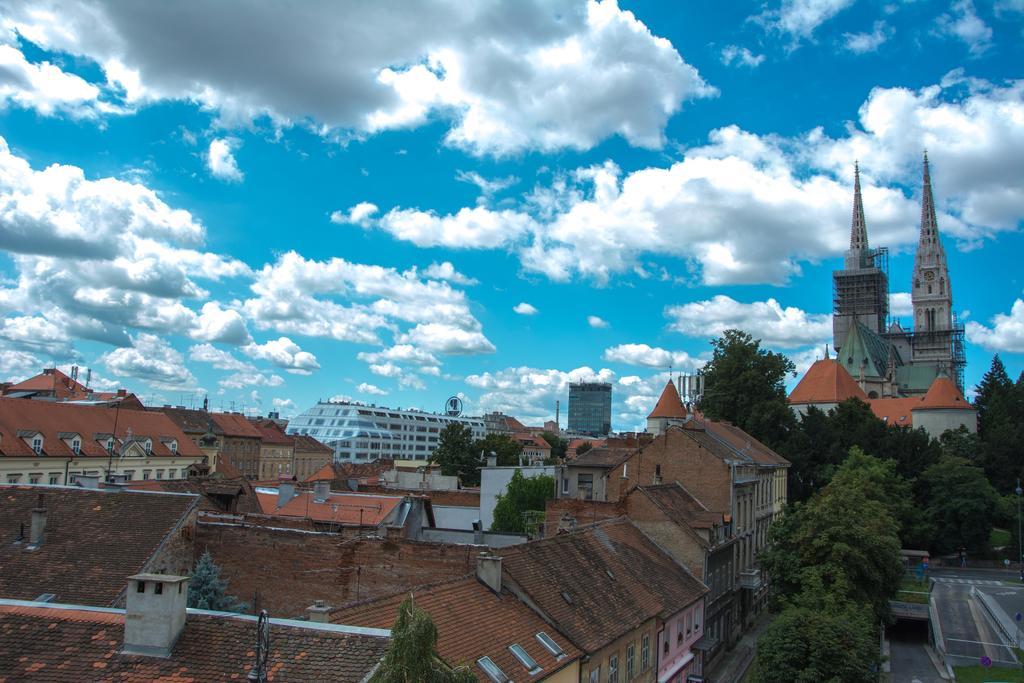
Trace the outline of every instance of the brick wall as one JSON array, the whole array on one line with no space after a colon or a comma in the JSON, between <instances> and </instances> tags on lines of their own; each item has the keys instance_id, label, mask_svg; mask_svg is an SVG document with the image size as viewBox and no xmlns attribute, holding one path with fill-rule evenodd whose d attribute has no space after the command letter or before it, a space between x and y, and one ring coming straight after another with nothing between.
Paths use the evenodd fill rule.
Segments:
<instances>
[{"instance_id":1,"label":"brick wall","mask_svg":"<svg viewBox=\"0 0 1024 683\"><path fill-rule=\"evenodd\" d=\"M674 429L659 437L630 459L628 469L630 485L653 485L659 473L661 483L679 482L710 510L731 515L731 495L732 483L730 469L722 460L679 430ZM610 476L609 480L621 480L620 476Z\"/></svg>"},{"instance_id":2,"label":"brick wall","mask_svg":"<svg viewBox=\"0 0 1024 683\"><path fill-rule=\"evenodd\" d=\"M646 496L637 490L629 494L626 499L627 514L634 523L672 556L675 560L688 568L692 574L699 579L703 578L705 559L705 550L698 539L671 520Z\"/></svg>"},{"instance_id":3,"label":"brick wall","mask_svg":"<svg viewBox=\"0 0 1024 683\"><path fill-rule=\"evenodd\" d=\"M186 575L190 573L194 565L196 556L194 551L197 528L197 522L199 511L197 506L181 524L177 529L172 532L141 570L142 572L178 575Z\"/></svg>"},{"instance_id":4,"label":"brick wall","mask_svg":"<svg viewBox=\"0 0 1024 683\"><path fill-rule=\"evenodd\" d=\"M546 502L544 536L548 537L557 534L560 526L565 526L569 518L575 520L576 526L580 526L621 516L626 514L625 504L621 503L611 503L595 501L584 501L565 498L563 499L551 499Z\"/></svg>"},{"instance_id":5,"label":"brick wall","mask_svg":"<svg viewBox=\"0 0 1024 683\"><path fill-rule=\"evenodd\" d=\"M475 570L476 554L480 551L477 547L376 539L367 540L341 539L337 535L225 525L199 524L196 544L197 554L208 548L228 581L228 591L249 604L250 611L266 608L273 617L295 617L303 615L314 600L322 599L332 606L339 606L353 601L391 594L422 584L467 574Z\"/></svg>"}]
</instances>

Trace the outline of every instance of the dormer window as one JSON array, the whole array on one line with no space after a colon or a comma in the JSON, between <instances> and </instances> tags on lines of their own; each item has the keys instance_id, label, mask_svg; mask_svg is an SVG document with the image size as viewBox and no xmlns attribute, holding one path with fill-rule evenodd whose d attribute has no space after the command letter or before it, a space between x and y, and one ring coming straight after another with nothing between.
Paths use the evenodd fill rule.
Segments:
<instances>
[{"instance_id":1,"label":"dormer window","mask_svg":"<svg viewBox=\"0 0 1024 683\"><path fill-rule=\"evenodd\" d=\"M147 439L144 443L144 448L146 455L151 455L152 451L152 441L151 439Z\"/></svg>"},{"instance_id":2,"label":"dormer window","mask_svg":"<svg viewBox=\"0 0 1024 683\"><path fill-rule=\"evenodd\" d=\"M43 440L42 436L38 434L32 438L32 442L31 446L34 453L37 454L41 454L43 445Z\"/></svg>"},{"instance_id":3,"label":"dormer window","mask_svg":"<svg viewBox=\"0 0 1024 683\"><path fill-rule=\"evenodd\" d=\"M172 454L177 454L177 441L175 440L171 440L167 445L169 449Z\"/></svg>"},{"instance_id":4,"label":"dormer window","mask_svg":"<svg viewBox=\"0 0 1024 683\"><path fill-rule=\"evenodd\" d=\"M80 454L81 450L81 440L77 437L71 440L71 448L72 452L76 455Z\"/></svg>"},{"instance_id":5,"label":"dormer window","mask_svg":"<svg viewBox=\"0 0 1024 683\"><path fill-rule=\"evenodd\" d=\"M112 453L114 449L114 440L111 436L106 442L105 447L108 453Z\"/></svg>"}]
</instances>

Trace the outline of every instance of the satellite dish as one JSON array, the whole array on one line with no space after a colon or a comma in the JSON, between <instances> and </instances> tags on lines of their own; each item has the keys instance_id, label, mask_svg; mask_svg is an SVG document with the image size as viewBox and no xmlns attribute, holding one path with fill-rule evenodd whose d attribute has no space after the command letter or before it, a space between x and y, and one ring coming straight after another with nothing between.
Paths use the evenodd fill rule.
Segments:
<instances>
[{"instance_id":1,"label":"satellite dish","mask_svg":"<svg viewBox=\"0 0 1024 683\"><path fill-rule=\"evenodd\" d=\"M463 400L457 396L453 396L446 400L445 410L445 414L450 417L458 417L462 414L463 408Z\"/></svg>"}]
</instances>

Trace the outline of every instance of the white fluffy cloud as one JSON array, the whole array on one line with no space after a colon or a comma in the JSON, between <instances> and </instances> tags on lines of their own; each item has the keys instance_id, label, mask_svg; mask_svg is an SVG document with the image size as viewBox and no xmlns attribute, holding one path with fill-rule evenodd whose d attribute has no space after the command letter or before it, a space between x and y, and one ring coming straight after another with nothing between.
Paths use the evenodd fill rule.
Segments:
<instances>
[{"instance_id":1,"label":"white fluffy cloud","mask_svg":"<svg viewBox=\"0 0 1024 683\"><path fill-rule=\"evenodd\" d=\"M132 346L118 348L101 356L100 361L114 374L146 381L154 388L172 390L192 388L196 387L196 379L185 366L183 356L157 335L142 333L132 339Z\"/></svg>"},{"instance_id":2,"label":"white fluffy cloud","mask_svg":"<svg viewBox=\"0 0 1024 683\"><path fill-rule=\"evenodd\" d=\"M937 27L939 32L959 39L966 45L973 56L981 55L991 47L992 29L977 15L973 0L955 0L950 6L949 12L940 16L937 21Z\"/></svg>"},{"instance_id":3,"label":"white fluffy cloud","mask_svg":"<svg viewBox=\"0 0 1024 683\"><path fill-rule=\"evenodd\" d=\"M757 19L768 27L789 35L795 40L812 38L813 34L818 27L831 19L842 11L854 4L855 0L783 0L778 8L767 10L761 15Z\"/></svg>"},{"instance_id":4,"label":"white fluffy cloud","mask_svg":"<svg viewBox=\"0 0 1024 683\"><path fill-rule=\"evenodd\" d=\"M238 166L233 152L238 146L238 142L232 139L224 138L216 138L211 141L207 154L207 165L213 177L230 182L241 182L245 176Z\"/></svg>"},{"instance_id":5,"label":"white fluffy cloud","mask_svg":"<svg viewBox=\"0 0 1024 683\"><path fill-rule=\"evenodd\" d=\"M1024 81L999 86L952 73L940 85L914 90L895 88L874 88L843 137L830 138L819 128L794 138L755 135L733 126L711 131L708 145L687 149L683 159L666 167L651 167L625 173L611 161L567 174L534 192L516 209L465 208L443 216L419 209L392 208L377 227L417 245L508 249L518 254L524 268L563 282L579 275L603 282L615 275L637 270L647 253L678 258L688 275L711 285L747 283L783 283L801 271L801 264L838 256L848 247L853 159L861 159L863 192L872 243L897 249L917 241L922 149L929 148L941 231L967 248L1017 226L1024 214L1024 190L1016 180L1020 157L1024 156ZM395 225L388 224L388 216L403 217ZM478 227L462 229L468 220Z\"/></svg>"},{"instance_id":6,"label":"white fluffy cloud","mask_svg":"<svg viewBox=\"0 0 1024 683\"><path fill-rule=\"evenodd\" d=\"M538 313L538 309L526 302L521 302L515 306L511 309L516 313L520 315L532 316Z\"/></svg>"},{"instance_id":7,"label":"white fluffy cloud","mask_svg":"<svg viewBox=\"0 0 1024 683\"><path fill-rule=\"evenodd\" d=\"M249 357L268 361L292 374L309 375L321 368L314 354L302 350L297 344L287 337L281 337L276 340L270 340L262 344L253 343L242 347L242 351Z\"/></svg>"},{"instance_id":8,"label":"white fluffy cloud","mask_svg":"<svg viewBox=\"0 0 1024 683\"><path fill-rule=\"evenodd\" d=\"M195 339L203 341L217 341L232 344L245 344L252 341L243 318L236 310L222 308L218 302L206 302L196 320L195 326L190 335Z\"/></svg>"},{"instance_id":9,"label":"white fluffy cloud","mask_svg":"<svg viewBox=\"0 0 1024 683\"><path fill-rule=\"evenodd\" d=\"M877 51L879 47L887 41L893 35L893 31L885 21L875 21L870 32L856 33L843 33L845 48L850 51L856 54L863 54Z\"/></svg>"},{"instance_id":10,"label":"white fluffy cloud","mask_svg":"<svg viewBox=\"0 0 1024 683\"><path fill-rule=\"evenodd\" d=\"M28 62L22 52L12 45L0 45L0 111L10 103L25 108L30 108L45 116L60 112L82 117L91 117L106 109L99 103L100 89L75 75L66 73L50 62L34 63Z\"/></svg>"},{"instance_id":11,"label":"white fluffy cloud","mask_svg":"<svg viewBox=\"0 0 1024 683\"><path fill-rule=\"evenodd\" d=\"M440 280L446 280L455 284L465 286L473 286L478 284L478 280L467 276L457 271L451 262L446 261L441 263L433 263L423 270L423 275L428 278Z\"/></svg>"},{"instance_id":12,"label":"white fluffy cloud","mask_svg":"<svg viewBox=\"0 0 1024 683\"><path fill-rule=\"evenodd\" d=\"M999 313L992 318L989 326L973 321L967 322L965 326L968 339L971 343L977 344L991 350L1015 353L1024 353L1024 301L1016 299L1009 314Z\"/></svg>"},{"instance_id":13,"label":"white fluffy cloud","mask_svg":"<svg viewBox=\"0 0 1024 683\"><path fill-rule=\"evenodd\" d=\"M562 400L564 406L568 395L569 382L596 381L611 382L616 375L609 369L594 370L588 367L582 367L569 371L523 367L516 367L497 371L470 375L465 380L467 385L482 392L476 404L480 412L500 411L517 416L520 420L540 422L554 417L556 400Z\"/></svg>"},{"instance_id":14,"label":"white fluffy cloud","mask_svg":"<svg viewBox=\"0 0 1024 683\"><path fill-rule=\"evenodd\" d=\"M655 36L631 12L620 9L614 0L455 4L438 0L414 4L390 2L359 4L343 8L331 3L310 4L301 11L283 13L256 1L214 6L201 2L179 3L173 7L78 0L36 0L8 6L5 26L45 49L84 57L98 64L107 81L104 87L120 95L126 108L163 100L186 100L218 113L221 125L244 125L264 116L280 127L302 123L325 135L363 134L421 125L439 115L452 120L446 142L478 154L506 154L525 149L589 148L608 136L619 135L635 146L658 147L663 143L665 123L688 100L715 93L666 39ZM58 69L54 77L73 100L93 94ZM242 49L258 39L259 50ZM188 44L188 51L166 47Z\"/></svg>"},{"instance_id":15,"label":"white fluffy cloud","mask_svg":"<svg viewBox=\"0 0 1024 683\"><path fill-rule=\"evenodd\" d=\"M410 344L397 344L389 348L375 352L361 352L357 354L357 358L362 361L373 364L391 362L408 363L426 366L433 366L439 363L438 359L433 354L418 348Z\"/></svg>"},{"instance_id":16,"label":"white fluffy cloud","mask_svg":"<svg viewBox=\"0 0 1024 683\"><path fill-rule=\"evenodd\" d=\"M677 371L696 370L703 366L706 360L695 358L685 351L671 351L641 343L631 343L619 345L605 349L602 357L605 361L622 363L666 370L670 367Z\"/></svg>"},{"instance_id":17,"label":"white fluffy cloud","mask_svg":"<svg viewBox=\"0 0 1024 683\"><path fill-rule=\"evenodd\" d=\"M380 343L379 332L385 329L395 330L399 323L415 325L412 329L397 334L396 343L414 345L432 352L463 354L489 352L495 349L482 333L480 323L470 311L464 292L455 289L446 281L422 279L416 269L400 272L393 268L352 263L338 257L324 261L309 260L294 252L288 252L263 268L252 286L254 296L243 303L244 310L258 328L365 343Z\"/></svg>"},{"instance_id":18,"label":"white fluffy cloud","mask_svg":"<svg viewBox=\"0 0 1024 683\"><path fill-rule=\"evenodd\" d=\"M0 348L0 381L10 381L15 382L23 380L38 373L42 367L41 361L35 356L28 352L14 349Z\"/></svg>"},{"instance_id":19,"label":"white fluffy cloud","mask_svg":"<svg viewBox=\"0 0 1024 683\"><path fill-rule=\"evenodd\" d=\"M598 316L594 315L588 315L587 318L588 325L593 328L607 328L611 325L608 322Z\"/></svg>"},{"instance_id":20,"label":"white fluffy cloud","mask_svg":"<svg viewBox=\"0 0 1024 683\"><path fill-rule=\"evenodd\" d=\"M217 369L238 372L252 372L256 370L253 365L237 358L227 351L215 347L208 343L190 346L189 353L189 359L197 362L208 363Z\"/></svg>"},{"instance_id":21,"label":"white fluffy cloud","mask_svg":"<svg viewBox=\"0 0 1024 683\"><path fill-rule=\"evenodd\" d=\"M727 329L740 329L772 346L793 348L830 338L832 333L831 314L811 314L794 307L783 308L775 299L744 304L724 295L716 295L713 299L666 307L665 314L670 320L669 328L691 337L702 337L717 336Z\"/></svg>"},{"instance_id":22,"label":"white fluffy cloud","mask_svg":"<svg viewBox=\"0 0 1024 683\"><path fill-rule=\"evenodd\" d=\"M248 371L233 374L220 380L218 383L223 390L228 389L236 390L259 386L278 387L284 385L284 379L279 375Z\"/></svg>"},{"instance_id":23,"label":"white fluffy cloud","mask_svg":"<svg viewBox=\"0 0 1024 683\"><path fill-rule=\"evenodd\" d=\"M722 63L728 66L734 64L738 66L755 67L759 66L765 59L764 55L752 53L748 48L734 45L729 45L721 50L721 59Z\"/></svg>"},{"instance_id":24,"label":"white fluffy cloud","mask_svg":"<svg viewBox=\"0 0 1024 683\"><path fill-rule=\"evenodd\" d=\"M903 316L913 316L912 296L910 292L891 292L889 297L890 301L890 315L898 317Z\"/></svg>"},{"instance_id":25,"label":"white fluffy cloud","mask_svg":"<svg viewBox=\"0 0 1024 683\"><path fill-rule=\"evenodd\" d=\"M356 389L359 393L383 396L389 394L386 390L369 383L360 383Z\"/></svg>"},{"instance_id":26,"label":"white fluffy cloud","mask_svg":"<svg viewBox=\"0 0 1024 683\"><path fill-rule=\"evenodd\" d=\"M339 211L334 211L330 217L331 222L338 224L351 224L363 227L369 227L373 216L378 213L379 209L375 204L363 201L358 203L345 212Z\"/></svg>"}]
</instances>

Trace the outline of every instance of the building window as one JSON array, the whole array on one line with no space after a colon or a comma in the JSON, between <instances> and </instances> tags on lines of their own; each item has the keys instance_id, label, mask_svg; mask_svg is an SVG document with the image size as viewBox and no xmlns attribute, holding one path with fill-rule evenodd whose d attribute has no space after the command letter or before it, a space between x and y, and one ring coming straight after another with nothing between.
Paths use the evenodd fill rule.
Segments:
<instances>
[{"instance_id":1,"label":"building window","mask_svg":"<svg viewBox=\"0 0 1024 683\"><path fill-rule=\"evenodd\" d=\"M29 474L29 483L33 485L38 485L42 476L41 474Z\"/></svg>"},{"instance_id":2,"label":"building window","mask_svg":"<svg viewBox=\"0 0 1024 683\"><path fill-rule=\"evenodd\" d=\"M569 494L569 481L568 477L562 477L562 494Z\"/></svg>"},{"instance_id":3,"label":"building window","mask_svg":"<svg viewBox=\"0 0 1024 683\"><path fill-rule=\"evenodd\" d=\"M20 478L21 474L10 474L7 478L7 484L17 484Z\"/></svg>"},{"instance_id":4,"label":"building window","mask_svg":"<svg viewBox=\"0 0 1024 683\"><path fill-rule=\"evenodd\" d=\"M152 452L152 440L148 439L144 442L144 448L146 455L150 455Z\"/></svg>"},{"instance_id":5,"label":"building window","mask_svg":"<svg viewBox=\"0 0 1024 683\"><path fill-rule=\"evenodd\" d=\"M618 683L618 655L617 654L610 656L608 667L608 675L607 679L608 683Z\"/></svg>"},{"instance_id":6,"label":"building window","mask_svg":"<svg viewBox=\"0 0 1024 683\"><path fill-rule=\"evenodd\" d=\"M694 611L694 620L693 627L694 633L699 633L701 628L701 611L699 607Z\"/></svg>"},{"instance_id":7,"label":"building window","mask_svg":"<svg viewBox=\"0 0 1024 683\"><path fill-rule=\"evenodd\" d=\"M161 480L164 478L164 470L160 469L156 469L156 479Z\"/></svg>"},{"instance_id":8,"label":"building window","mask_svg":"<svg viewBox=\"0 0 1024 683\"><path fill-rule=\"evenodd\" d=\"M484 657L478 658L477 663L480 667L487 675L489 679L495 683L510 683L511 679L493 662L490 657Z\"/></svg>"},{"instance_id":9,"label":"building window","mask_svg":"<svg viewBox=\"0 0 1024 683\"><path fill-rule=\"evenodd\" d=\"M177 454L177 442L176 440L172 440L168 445L169 449L172 454Z\"/></svg>"},{"instance_id":10,"label":"building window","mask_svg":"<svg viewBox=\"0 0 1024 683\"><path fill-rule=\"evenodd\" d=\"M538 673L542 670L535 660L518 644L511 644L508 648L515 658L527 669L528 673L532 676Z\"/></svg>"},{"instance_id":11,"label":"building window","mask_svg":"<svg viewBox=\"0 0 1024 683\"><path fill-rule=\"evenodd\" d=\"M43 441L41 436L35 436L32 441L32 450L37 454L41 454Z\"/></svg>"},{"instance_id":12,"label":"building window","mask_svg":"<svg viewBox=\"0 0 1024 683\"><path fill-rule=\"evenodd\" d=\"M584 500L593 500L593 474L577 474L577 481L578 495Z\"/></svg>"},{"instance_id":13,"label":"building window","mask_svg":"<svg viewBox=\"0 0 1024 683\"><path fill-rule=\"evenodd\" d=\"M78 438L74 438L71 443L71 448L74 454L76 455L80 454L81 448L81 440Z\"/></svg>"},{"instance_id":14,"label":"building window","mask_svg":"<svg viewBox=\"0 0 1024 683\"><path fill-rule=\"evenodd\" d=\"M642 637L641 646L641 656L640 671L642 672L648 670L650 663L650 635L645 633Z\"/></svg>"},{"instance_id":15,"label":"building window","mask_svg":"<svg viewBox=\"0 0 1024 683\"><path fill-rule=\"evenodd\" d=\"M58 485L59 483L60 475L56 474L51 474L49 477L49 484L52 485Z\"/></svg>"},{"instance_id":16,"label":"building window","mask_svg":"<svg viewBox=\"0 0 1024 683\"><path fill-rule=\"evenodd\" d=\"M169 469L168 472L168 479L176 479L176 475L177 471L176 469Z\"/></svg>"},{"instance_id":17,"label":"building window","mask_svg":"<svg viewBox=\"0 0 1024 683\"><path fill-rule=\"evenodd\" d=\"M630 680L634 677L635 671L635 643L630 643L627 647L626 651L625 674L626 681Z\"/></svg>"},{"instance_id":18,"label":"building window","mask_svg":"<svg viewBox=\"0 0 1024 683\"><path fill-rule=\"evenodd\" d=\"M124 476L126 481L130 481L133 479L134 475L134 470L125 470L123 473Z\"/></svg>"},{"instance_id":19,"label":"building window","mask_svg":"<svg viewBox=\"0 0 1024 683\"><path fill-rule=\"evenodd\" d=\"M599 665L598 667L590 671L589 679L589 683L600 683L600 674L601 670Z\"/></svg>"},{"instance_id":20,"label":"building window","mask_svg":"<svg viewBox=\"0 0 1024 683\"><path fill-rule=\"evenodd\" d=\"M142 475L143 480L149 480L151 475L151 471L149 470L143 470Z\"/></svg>"}]
</instances>

